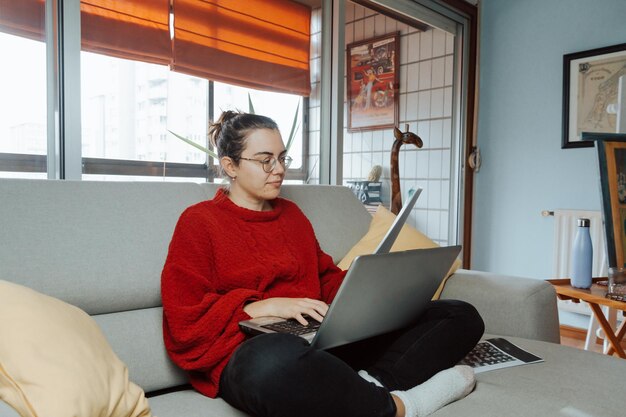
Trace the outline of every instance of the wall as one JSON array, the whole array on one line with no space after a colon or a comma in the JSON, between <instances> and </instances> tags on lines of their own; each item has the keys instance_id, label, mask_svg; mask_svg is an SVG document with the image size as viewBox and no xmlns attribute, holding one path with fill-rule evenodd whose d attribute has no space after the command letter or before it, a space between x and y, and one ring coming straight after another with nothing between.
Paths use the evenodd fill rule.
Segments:
<instances>
[{"instance_id":1,"label":"wall","mask_svg":"<svg viewBox=\"0 0 626 417\"><path fill-rule=\"evenodd\" d=\"M454 191L451 179L452 100L454 36L441 30L430 28L424 32L356 4L348 1L346 7L345 40L347 44L400 31L399 127L403 132L407 123L410 131L416 133L423 139L424 146L420 149L408 144L402 147L399 156L399 166L403 199L407 199L407 193L411 188L422 187L423 191L412 212L408 222L442 245L447 245L451 235L455 236L456 221L450 217L451 195ZM383 166L381 197L385 206L389 207L390 187L390 153L394 139L392 129L386 129L351 133L344 127L343 161L344 185L351 180L365 180L374 164ZM347 114L344 119L347 125Z\"/></svg>"},{"instance_id":2,"label":"wall","mask_svg":"<svg viewBox=\"0 0 626 417\"><path fill-rule=\"evenodd\" d=\"M476 178L473 228L472 267L476 269L544 279L551 277L553 249L553 218L540 216L541 211L561 208L601 210L601 204L597 173L595 148L561 149L562 87L562 55L626 42L626 0L481 0L480 66L478 139L484 163Z\"/></svg>"}]
</instances>

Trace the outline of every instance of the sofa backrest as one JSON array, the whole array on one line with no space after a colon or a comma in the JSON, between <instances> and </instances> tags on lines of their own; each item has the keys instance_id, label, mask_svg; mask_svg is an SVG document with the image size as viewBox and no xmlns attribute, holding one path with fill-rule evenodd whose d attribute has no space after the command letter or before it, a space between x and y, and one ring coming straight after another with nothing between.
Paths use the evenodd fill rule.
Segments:
<instances>
[{"instance_id":1,"label":"sofa backrest","mask_svg":"<svg viewBox=\"0 0 626 417\"><path fill-rule=\"evenodd\" d=\"M160 277L170 239L180 213L188 206L212 197L218 186L213 184L132 182L114 182L0 179L0 230L3 238L0 244L0 279L18 283L75 305L92 315L101 327L117 354L128 366L131 379L149 392L185 383L186 378L168 359L163 345L161 323ZM322 248L338 261L367 230L371 217L347 187L284 185L283 195L297 203L311 220Z\"/></svg>"},{"instance_id":2,"label":"sofa backrest","mask_svg":"<svg viewBox=\"0 0 626 417\"><path fill-rule=\"evenodd\" d=\"M4 237L0 254L0 278L16 282L75 305L92 315L134 309L160 306L160 274L167 251L168 243L178 217L184 208L206 198L202 189L195 184L65 181L43 180L0 180L0 187L0 229Z\"/></svg>"}]
</instances>

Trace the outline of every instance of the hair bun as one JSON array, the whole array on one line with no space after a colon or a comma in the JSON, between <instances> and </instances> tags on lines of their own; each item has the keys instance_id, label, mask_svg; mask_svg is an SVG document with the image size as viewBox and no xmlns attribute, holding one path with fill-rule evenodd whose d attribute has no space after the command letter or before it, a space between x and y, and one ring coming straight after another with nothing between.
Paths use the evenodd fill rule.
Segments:
<instances>
[{"instance_id":1,"label":"hair bun","mask_svg":"<svg viewBox=\"0 0 626 417\"><path fill-rule=\"evenodd\" d=\"M223 111L217 121L209 123L209 137L212 144L216 147L221 134L225 125L228 124L235 118L243 113L239 111L227 110L228 111Z\"/></svg>"},{"instance_id":2,"label":"hair bun","mask_svg":"<svg viewBox=\"0 0 626 417\"><path fill-rule=\"evenodd\" d=\"M227 123L236 117L244 114L246 114L239 110L227 110L223 112L222 113L218 119L218 123L222 123L223 124Z\"/></svg>"}]
</instances>

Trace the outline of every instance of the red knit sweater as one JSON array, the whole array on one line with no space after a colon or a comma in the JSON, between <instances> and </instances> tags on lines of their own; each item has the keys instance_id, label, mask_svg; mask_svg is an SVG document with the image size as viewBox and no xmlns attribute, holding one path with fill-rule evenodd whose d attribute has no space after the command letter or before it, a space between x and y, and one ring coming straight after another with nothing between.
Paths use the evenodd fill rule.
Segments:
<instances>
[{"instance_id":1,"label":"red knit sweater","mask_svg":"<svg viewBox=\"0 0 626 417\"><path fill-rule=\"evenodd\" d=\"M332 258L320 249L310 222L296 205L288 200L278 198L273 201L273 210L262 212L249 210L235 205L227 196L223 190L219 190L213 200L198 203L185 210L176 225L163 271L161 285L164 314L163 326L165 345L170 356L177 365L188 372L191 383L200 392L211 397L216 397L221 373L235 349L247 336L239 330L238 321L250 318L242 309L246 302L274 297L306 297L331 302L346 272L334 265Z\"/></svg>"}]
</instances>

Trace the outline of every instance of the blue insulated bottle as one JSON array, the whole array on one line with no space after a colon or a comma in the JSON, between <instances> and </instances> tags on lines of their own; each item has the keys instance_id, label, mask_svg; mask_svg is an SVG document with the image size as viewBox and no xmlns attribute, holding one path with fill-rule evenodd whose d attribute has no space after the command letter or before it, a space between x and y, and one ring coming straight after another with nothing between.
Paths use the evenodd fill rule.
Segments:
<instances>
[{"instance_id":1,"label":"blue insulated bottle","mask_svg":"<svg viewBox=\"0 0 626 417\"><path fill-rule=\"evenodd\" d=\"M593 251L589 228L590 226L590 220L586 218L578 218L577 223L578 227L572 249L571 258L571 286L579 288L590 288L592 284L592 261Z\"/></svg>"}]
</instances>

